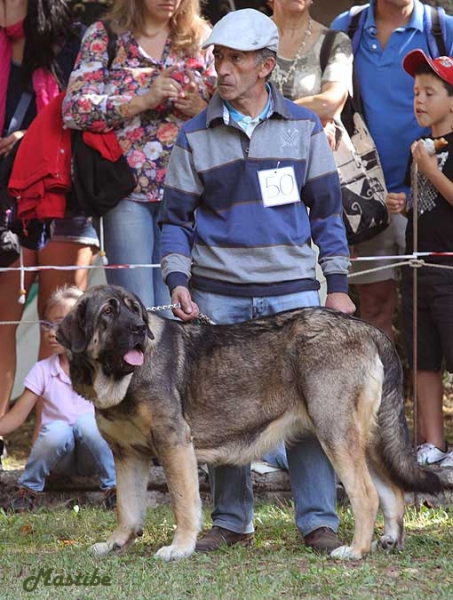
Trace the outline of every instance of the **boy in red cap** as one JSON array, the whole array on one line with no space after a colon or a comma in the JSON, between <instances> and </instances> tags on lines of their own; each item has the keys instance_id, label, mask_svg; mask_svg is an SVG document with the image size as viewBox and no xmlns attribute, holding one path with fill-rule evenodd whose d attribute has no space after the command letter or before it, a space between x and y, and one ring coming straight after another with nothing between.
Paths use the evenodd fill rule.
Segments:
<instances>
[{"instance_id":1,"label":"boy in red cap","mask_svg":"<svg viewBox=\"0 0 453 600\"><path fill-rule=\"evenodd\" d=\"M406 231L406 253L427 252L444 253L453 251L453 59L449 57L430 58L421 50L413 50L403 59L403 67L408 74L414 77L414 114L420 126L430 128L432 139L416 140L411 147L411 159L408 174L411 186L411 196L407 201L404 193L393 193L388 195L387 204L390 211L396 213L408 210L408 223ZM443 368L453 373L453 256L429 256L423 259L426 264L418 272L417 384L418 434L417 463L422 464L440 463L442 467L446 466L453 467L453 452L448 453L445 439L442 406L444 390L443 383ZM413 362L413 267L403 267L402 282L403 325L408 359ZM414 200L417 208L417 244L414 248Z\"/></svg>"}]
</instances>

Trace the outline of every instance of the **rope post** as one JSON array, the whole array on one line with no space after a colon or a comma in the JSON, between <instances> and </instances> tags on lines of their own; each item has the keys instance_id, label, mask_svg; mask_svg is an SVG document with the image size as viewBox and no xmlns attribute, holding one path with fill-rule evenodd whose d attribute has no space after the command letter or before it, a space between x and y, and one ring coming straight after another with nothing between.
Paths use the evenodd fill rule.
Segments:
<instances>
[{"instance_id":1,"label":"rope post","mask_svg":"<svg viewBox=\"0 0 453 600\"><path fill-rule=\"evenodd\" d=\"M413 431L414 446L417 450L418 440L418 386L417 381L418 359L418 266L412 266L413 272L413 357ZM418 167L414 161L414 166L413 177L414 177L413 186L413 252L415 258L417 256L418 248ZM418 492L414 492L414 503L417 511L420 509Z\"/></svg>"}]
</instances>

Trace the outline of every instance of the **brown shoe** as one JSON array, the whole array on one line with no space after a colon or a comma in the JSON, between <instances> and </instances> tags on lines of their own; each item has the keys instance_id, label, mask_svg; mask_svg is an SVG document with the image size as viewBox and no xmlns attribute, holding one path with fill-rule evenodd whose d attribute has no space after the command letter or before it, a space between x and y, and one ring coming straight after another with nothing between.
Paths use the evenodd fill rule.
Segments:
<instances>
[{"instance_id":1,"label":"brown shoe","mask_svg":"<svg viewBox=\"0 0 453 600\"><path fill-rule=\"evenodd\" d=\"M206 534L197 541L195 550L198 552L208 552L217 550L223 546L229 547L235 545L248 546L253 543L254 537L254 533L243 534L234 532L214 525Z\"/></svg>"},{"instance_id":2,"label":"brown shoe","mask_svg":"<svg viewBox=\"0 0 453 600\"><path fill-rule=\"evenodd\" d=\"M306 546L312 548L316 552L331 552L342 545L342 544L334 531L327 527L320 527L311 532L306 536L304 538L304 542Z\"/></svg>"}]
</instances>

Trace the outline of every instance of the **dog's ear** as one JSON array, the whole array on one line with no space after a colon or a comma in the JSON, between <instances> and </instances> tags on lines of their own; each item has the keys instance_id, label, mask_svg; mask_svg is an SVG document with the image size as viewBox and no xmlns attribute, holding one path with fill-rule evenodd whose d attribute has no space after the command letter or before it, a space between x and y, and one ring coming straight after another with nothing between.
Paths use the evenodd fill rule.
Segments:
<instances>
[{"instance_id":1,"label":"dog's ear","mask_svg":"<svg viewBox=\"0 0 453 600\"><path fill-rule=\"evenodd\" d=\"M94 315L88 315L88 299L82 297L75 306L60 324L57 331L56 337L58 342L73 353L80 353L85 351L89 342L92 337L94 329Z\"/></svg>"},{"instance_id":2,"label":"dog's ear","mask_svg":"<svg viewBox=\"0 0 453 600\"><path fill-rule=\"evenodd\" d=\"M152 341L155 337L151 330L150 329L148 316L149 312L140 299L135 293L132 293L132 295L140 307L142 319L146 323L147 327L147 335Z\"/></svg>"}]
</instances>

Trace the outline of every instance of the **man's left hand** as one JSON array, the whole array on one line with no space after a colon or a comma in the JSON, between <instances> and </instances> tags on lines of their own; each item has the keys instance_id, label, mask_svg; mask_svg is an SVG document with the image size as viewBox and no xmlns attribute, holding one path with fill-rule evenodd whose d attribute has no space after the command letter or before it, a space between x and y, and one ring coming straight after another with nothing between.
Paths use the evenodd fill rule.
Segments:
<instances>
[{"instance_id":1,"label":"man's left hand","mask_svg":"<svg viewBox=\"0 0 453 600\"><path fill-rule=\"evenodd\" d=\"M325 307L337 310L347 314L354 314L356 310L356 307L350 298L347 293L335 292L337 293L331 293L327 295L326 300Z\"/></svg>"}]
</instances>

